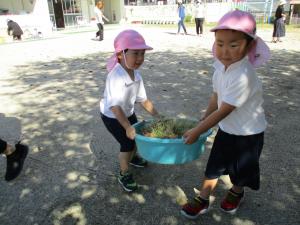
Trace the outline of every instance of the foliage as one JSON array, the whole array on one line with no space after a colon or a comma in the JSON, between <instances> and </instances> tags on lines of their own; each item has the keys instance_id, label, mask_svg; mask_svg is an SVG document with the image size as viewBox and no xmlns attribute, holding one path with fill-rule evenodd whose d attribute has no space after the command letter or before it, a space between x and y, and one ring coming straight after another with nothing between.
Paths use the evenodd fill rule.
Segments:
<instances>
[{"instance_id":1,"label":"foliage","mask_svg":"<svg viewBox=\"0 0 300 225\"><path fill-rule=\"evenodd\" d=\"M184 119L160 119L158 120L154 120L145 124L143 128L141 130L142 135L149 137L160 138L181 138L184 133L188 130L196 126L197 122L195 121Z\"/></svg>"},{"instance_id":2,"label":"foliage","mask_svg":"<svg viewBox=\"0 0 300 225\"><path fill-rule=\"evenodd\" d=\"M191 23L192 21L192 15L189 14L185 16L184 21L184 22Z\"/></svg>"}]
</instances>

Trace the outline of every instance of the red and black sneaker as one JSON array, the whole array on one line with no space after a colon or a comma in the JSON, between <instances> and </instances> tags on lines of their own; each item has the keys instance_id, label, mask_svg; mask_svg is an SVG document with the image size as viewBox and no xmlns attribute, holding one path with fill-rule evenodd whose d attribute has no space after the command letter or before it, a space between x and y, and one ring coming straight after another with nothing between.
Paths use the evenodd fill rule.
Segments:
<instances>
[{"instance_id":1,"label":"red and black sneaker","mask_svg":"<svg viewBox=\"0 0 300 225\"><path fill-rule=\"evenodd\" d=\"M244 196L244 191L241 193L237 193L230 189L227 194L226 196L221 203L221 205L220 206L223 211L228 213L233 214L236 212L240 205L243 200Z\"/></svg>"},{"instance_id":2,"label":"red and black sneaker","mask_svg":"<svg viewBox=\"0 0 300 225\"><path fill-rule=\"evenodd\" d=\"M202 198L199 196L198 196L194 198L193 199L192 201L187 203L184 205L183 206L181 210L181 214L187 218L192 219L196 219L198 216L207 212L209 208L209 200L206 200Z\"/></svg>"}]
</instances>

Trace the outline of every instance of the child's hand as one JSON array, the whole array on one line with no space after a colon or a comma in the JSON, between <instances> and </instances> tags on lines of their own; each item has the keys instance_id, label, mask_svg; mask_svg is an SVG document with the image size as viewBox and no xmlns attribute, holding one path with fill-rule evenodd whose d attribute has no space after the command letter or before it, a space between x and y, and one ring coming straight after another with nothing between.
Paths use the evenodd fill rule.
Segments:
<instances>
[{"instance_id":1,"label":"child's hand","mask_svg":"<svg viewBox=\"0 0 300 225\"><path fill-rule=\"evenodd\" d=\"M136 132L135 128L131 126L129 126L126 130L126 135L129 139L133 140L135 138Z\"/></svg>"},{"instance_id":2,"label":"child's hand","mask_svg":"<svg viewBox=\"0 0 300 225\"><path fill-rule=\"evenodd\" d=\"M187 131L183 134L184 142L186 144L192 144L197 141L197 140L199 136L195 130L195 128L191 129Z\"/></svg>"}]
</instances>

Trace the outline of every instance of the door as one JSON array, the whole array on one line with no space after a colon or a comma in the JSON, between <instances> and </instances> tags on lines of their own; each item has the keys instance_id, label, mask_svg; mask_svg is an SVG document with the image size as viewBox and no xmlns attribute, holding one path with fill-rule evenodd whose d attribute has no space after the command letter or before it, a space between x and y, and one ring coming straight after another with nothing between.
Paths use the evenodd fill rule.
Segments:
<instances>
[{"instance_id":1,"label":"door","mask_svg":"<svg viewBox=\"0 0 300 225\"><path fill-rule=\"evenodd\" d=\"M55 15L56 28L65 28L65 25L63 12L62 1L60 0L53 0L54 15Z\"/></svg>"}]
</instances>

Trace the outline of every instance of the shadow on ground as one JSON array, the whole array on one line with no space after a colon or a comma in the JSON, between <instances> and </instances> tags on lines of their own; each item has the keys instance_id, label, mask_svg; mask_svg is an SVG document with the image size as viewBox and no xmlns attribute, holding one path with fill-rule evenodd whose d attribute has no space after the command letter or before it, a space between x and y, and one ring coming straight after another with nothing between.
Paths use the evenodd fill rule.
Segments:
<instances>
[{"instance_id":1,"label":"shadow on ground","mask_svg":"<svg viewBox=\"0 0 300 225\"><path fill-rule=\"evenodd\" d=\"M299 145L299 74L299 52L287 51L274 51L272 58L273 63L258 70L264 86L265 94L265 108L269 126L265 134L265 146L261 159L261 192L247 191L245 203L234 217L221 212L218 208L219 203L225 193L228 183L221 181L212 199L214 203L210 212L195 221L186 220L180 214L180 205L185 201L185 197L193 197L193 187L197 187L203 174L211 143L207 143L207 150L200 159L186 165L168 166L151 164L143 170L132 169L136 179L141 186L137 193L127 194L122 191L118 184L115 176L118 172L117 154L119 150L117 144L107 132L99 118L98 101L103 92L106 73L104 61L110 55L105 53L99 58L98 54L88 55L70 60L62 58L48 63L39 62L14 68L15 79L8 81L9 85L14 86L16 91L7 94L16 101L19 114L14 115L21 120L24 140L30 145L31 151L22 175L12 183L0 182L0 218L1 224L11 225L16 224L112 224L148 225L217 224L299 224L299 198L300 194L299 180L299 157L296 153ZM192 48L190 53L166 52L148 53L142 69L142 73L148 95L154 102L161 113L170 116L200 118L200 111L204 111L211 92L212 60L209 52L205 50L200 52ZM138 119L144 119L149 117L137 107ZM1 171L5 171L5 161L1 160Z\"/></svg>"}]
</instances>

